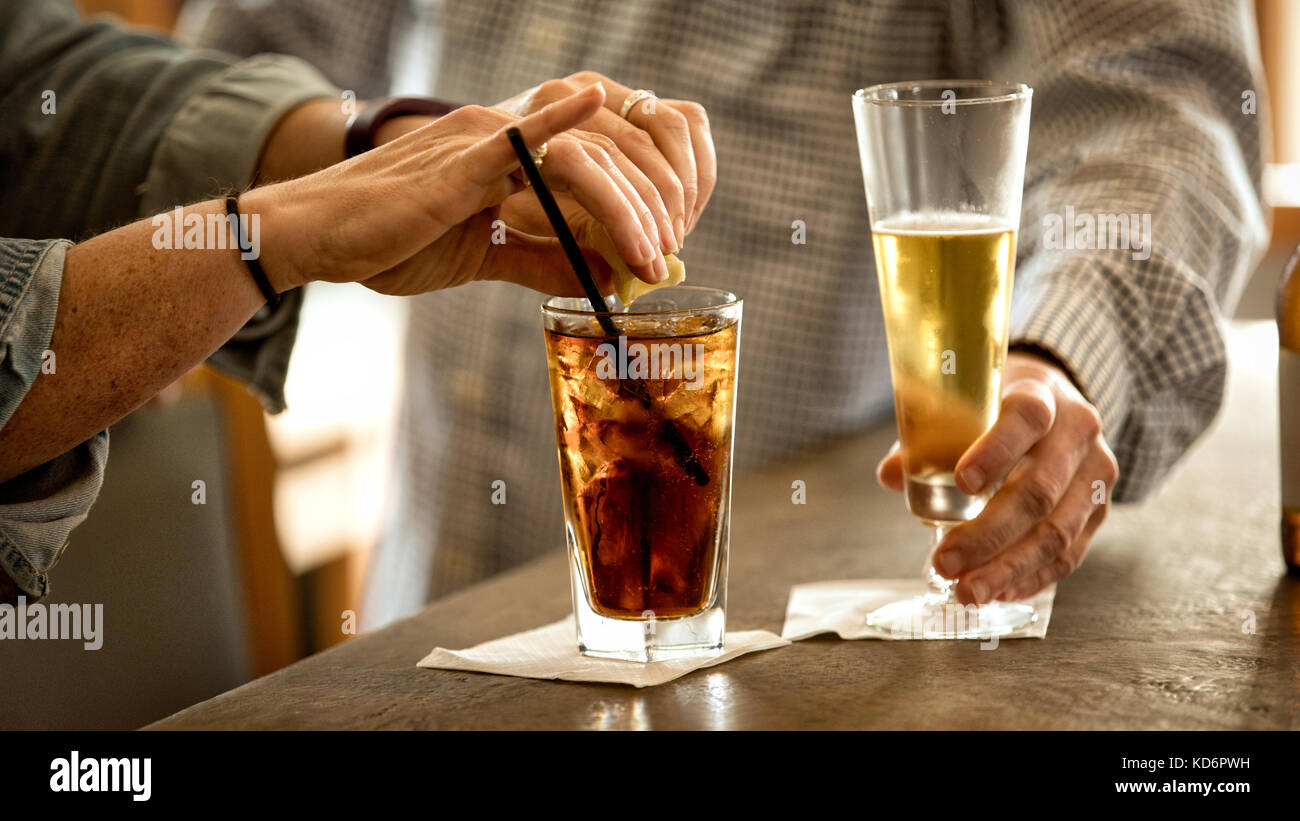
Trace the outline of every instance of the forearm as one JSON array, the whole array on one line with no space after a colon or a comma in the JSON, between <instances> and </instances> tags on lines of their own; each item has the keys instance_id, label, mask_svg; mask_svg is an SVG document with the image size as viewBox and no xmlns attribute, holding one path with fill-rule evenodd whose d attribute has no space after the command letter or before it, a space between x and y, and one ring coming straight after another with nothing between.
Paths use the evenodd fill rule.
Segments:
<instances>
[{"instance_id":1,"label":"forearm","mask_svg":"<svg viewBox=\"0 0 1300 821\"><path fill-rule=\"evenodd\" d=\"M93 238L68 250L50 348L54 355L54 372L40 374L0 434L0 482L10 479L76 446L127 414L215 351L255 313L264 300L236 250L197 250L155 249L152 239L157 229L147 219ZM225 214L222 201L210 201L185 208L185 214Z\"/></svg>"},{"instance_id":2,"label":"forearm","mask_svg":"<svg viewBox=\"0 0 1300 821\"><path fill-rule=\"evenodd\" d=\"M306 102L292 110L279 121L269 136L258 167L254 184L261 185L299 177L344 160L344 140L347 118L338 99L322 98Z\"/></svg>"},{"instance_id":3,"label":"forearm","mask_svg":"<svg viewBox=\"0 0 1300 821\"><path fill-rule=\"evenodd\" d=\"M340 98L321 98L306 102L291 111L279 121L269 136L258 167L254 184L261 185L303 176L344 160L344 145L348 116L344 113ZM375 145L382 145L437 119L433 117L406 115L390 118L382 123L375 133ZM357 108L362 109L373 103L361 102Z\"/></svg>"}]
</instances>

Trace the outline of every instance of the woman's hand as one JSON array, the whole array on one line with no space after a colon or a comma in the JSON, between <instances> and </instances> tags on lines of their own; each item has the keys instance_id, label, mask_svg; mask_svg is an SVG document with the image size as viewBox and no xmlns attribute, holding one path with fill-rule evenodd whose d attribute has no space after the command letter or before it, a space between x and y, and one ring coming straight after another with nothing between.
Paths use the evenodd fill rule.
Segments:
<instances>
[{"instance_id":1,"label":"woman's hand","mask_svg":"<svg viewBox=\"0 0 1300 821\"><path fill-rule=\"evenodd\" d=\"M605 105L580 125L591 137L617 150L618 165L649 209L663 241L662 249L671 253L681 248L688 233L693 229L713 191L717 175L717 160L706 112L700 104L683 100L657 99L643 101L632 107L625 118L618 113L632 90L598 73L582 71L563 79L549 80L495 106L522 117L596 82L606 91Z\"/></svg>"},{"instance_id":2,"label":"woman's hand","mask_svg":"<svg viewBox=\"0 0 1300 821\"><path fill-rule=\"evenodd\" d=\"M1118 465L1102 434L1100 416L1056 364L1028 353L1012 352L1008 355L1002 404L997 423L965 452L956 467L956 483L963 492L974 494L1003 483L979 516L952 529L931 557L939 574L959 580L954 591L963 604L1021 600L1071 573L1083 559L1095 533L1107 514L1111 490L1118 475ZM878 465L878 479L885 488L903 490L902 456L896 448Z\"/></svg>"},{"instance_id":3,"label":"woman's hand","mask_svg":"<svg viewBox=\"0 0 1300 821\"><path fill-rule=\"evenodd\" d=\"M311 280L356 281L388 294L413 294L485 279L504 279L554 294L582 294L556 239L530 235L496 224L501 203L510 195L523 192L519 162L504 132L517 125L529 147L549 146L542 168L548 183L568 196L607 228L619 253L653 282L663 262L657 230L644 219L644 205L619 170L621 162L581 137L563 133L599 112L604 101L603 88L593 84L520 119L495 108L465 107L351 160L295 180L251 190L241 197L241 210L262 215L261 263L277 290L284 291ZM611 271L594 251L587 256L600 284L607 287Z\"/></svg>"}]
</instances>

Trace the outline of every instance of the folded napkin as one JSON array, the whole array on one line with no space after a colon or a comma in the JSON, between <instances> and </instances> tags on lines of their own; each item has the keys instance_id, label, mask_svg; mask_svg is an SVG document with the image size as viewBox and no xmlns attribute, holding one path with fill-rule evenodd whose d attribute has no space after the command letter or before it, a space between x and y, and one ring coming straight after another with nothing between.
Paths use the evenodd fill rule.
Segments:
<instances>
[{"instance_id":1,"label":"folded napkin","mask_svg":"<svg viewBox=\"0 0 1300 821\"><path fill-rule=\"evenodd\" d=\"M906 640L914 637L908 634L883 634L867 626L865 620L868 613L888 603L925 594L928 588L921 578L914 579L825 581L798 585L791 588L782 637L793 642L824 633L835 633L844 639L879 639ZM1045 637L1054 599L1055 585L1051 585L1026 601L1035 607L1039 619L1029 626L998 637L1002 639Z\"/></svg>"},{"instance_id":2,"label":"folded napkin","mask_svg":"<svg viewBox=\"0 0 1300 821\"><path fill-rule=\"evenodd\" d=\"M576 643L576 630L571 616L549 625L484 643L465 650L436 648L418 663L418 667L463 670L533 678L626 684L640 688L665 683L698 669L714 666L748 653L785 646L791 643L767 631L727 631L724 649L701 655L645 663L587 657L579 653Z\"/></svg>"}]
</instances>

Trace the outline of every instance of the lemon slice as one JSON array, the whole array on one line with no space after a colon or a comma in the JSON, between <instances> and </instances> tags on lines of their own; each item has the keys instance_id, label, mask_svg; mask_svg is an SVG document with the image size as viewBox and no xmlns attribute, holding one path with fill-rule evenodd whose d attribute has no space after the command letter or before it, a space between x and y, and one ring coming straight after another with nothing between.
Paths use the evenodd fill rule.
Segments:
<instances>
[{"instance_id":1,"label":"lemon slice","mask_svg":"<svg viewBox=\"0 0 1300 821\"><path fill-rule=\"evenodd\" d=\"M647 283L636 277L616 250L612 240L603 226L597 226L594 238L594 247L612 268L615 291L625 306L631 305L637 298L660 288L681 284L685 278L684 264L677 256L670 254L664 256L669 275L667 279L655 284Z\"/></svg>"}]
</instances>

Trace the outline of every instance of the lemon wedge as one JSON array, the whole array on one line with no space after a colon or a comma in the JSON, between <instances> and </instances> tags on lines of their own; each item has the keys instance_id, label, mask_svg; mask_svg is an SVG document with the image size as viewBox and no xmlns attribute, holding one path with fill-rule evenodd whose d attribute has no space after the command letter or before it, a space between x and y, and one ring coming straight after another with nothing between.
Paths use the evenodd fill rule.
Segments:
<instances>
[{"instance_id":1,"label":"lemon wedge","mask_svg":"<svg viewBox=\"0 0 1300 821\"><path fill-rule=\"evenodd\" d=\"M616 250L612 240L603 226L597 226L594 238L594 247L612 268L615 291L625 306L630 305L638 298L657 289L682 283L685 278L684 264L677 256L670 254L664 256L669 275L667 279L655 284L647 283L636 277Z\"/></svg>"}]
</instances>

